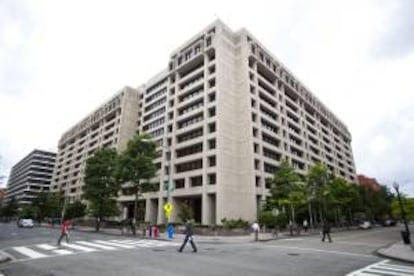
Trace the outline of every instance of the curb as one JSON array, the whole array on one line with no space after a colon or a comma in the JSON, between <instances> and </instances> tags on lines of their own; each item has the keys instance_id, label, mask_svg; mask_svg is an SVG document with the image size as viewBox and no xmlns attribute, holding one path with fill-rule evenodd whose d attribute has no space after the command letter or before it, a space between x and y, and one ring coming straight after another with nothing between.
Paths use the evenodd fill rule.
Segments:
<instances>
[{"instance_id":1,"label":"curb","mask_svg":"<svg viewBox=\"0 0 414 276\"><path fill-rule=\"evenodd\" d=\"M5 263L12 260L12 259L8 254L3 251L0 251L0 264ZM3 275L3 273L2 275L0 271L0 276Z\"/></svg>"},{"instance_id":2,"label":"curb","mask_svg":"<svg viewBox=\"0 0 414 276\"><path fill-rule=\"evenodd\" d=\"M395 243L392 243L386 246L376 250L375 253L380 256L383 257L390 259L407 263L412 264L414 264L414 261L412 260L405 259L400 257L397 257L393 255L386 253L380 251L385 250L387 249Z\"/></svg>"}]
</instances>

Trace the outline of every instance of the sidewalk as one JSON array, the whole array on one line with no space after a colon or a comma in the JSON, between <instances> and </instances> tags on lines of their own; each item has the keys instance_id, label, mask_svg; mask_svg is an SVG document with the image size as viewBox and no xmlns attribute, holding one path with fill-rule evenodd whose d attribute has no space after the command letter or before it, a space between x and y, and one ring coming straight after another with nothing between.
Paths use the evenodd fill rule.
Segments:
<instances>
[{"instance_id":1,"label":"sidewalk","mask_svg":"<svg viewBox=\"0 0 414 276\"><path fill-rule=\"evenodd\" d=\"M0 264L6 262L10 260L10 258L7 254L0 250ZM2 275L1 273L0 271L0 275Z\"/></svg>"},{"instance_id":2,"label":"sidewalk","mask_svg":"<svg viewBox=\"0 0 414 276\"><path fill-rule=\"evenodd\" d=\"M392 244L388 247L382 248L377 251L378 254L384 257L402 261L407 262L414 264L414 248L413 244L409 245L404 244L401 240L399 242Z\"/></svg>"}]
</instances>

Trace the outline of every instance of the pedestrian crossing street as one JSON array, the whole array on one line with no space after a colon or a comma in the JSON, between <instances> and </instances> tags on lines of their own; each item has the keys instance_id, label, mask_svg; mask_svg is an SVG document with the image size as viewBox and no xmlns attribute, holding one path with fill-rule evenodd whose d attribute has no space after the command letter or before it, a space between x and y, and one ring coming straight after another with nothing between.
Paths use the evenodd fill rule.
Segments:
<instances>
[{"instance_id":1,"label":"pedestrian crossing street","mask_svg":"<svg viewBox=\"0 0 414 276\"><path fill-rule=\"evenodd\" d=\"M108 251L139 248L152 248L159 247L176 246L180 245L179 243L167 241L149 240L96 240L92 241L74 241L70 243L66 243L62 242L60 246L49 244L36 244L34 245L13 247L3 250L12 257L16 261L62 256L63 255L68 255L80 253L86 253L104 251Z\"/></svg>"},{"instance_id":2,"label":"pedestrian crossing street","mask_svg":"<svg viewBox=\"0 0 414 276\"><path fill-rule=\"evenodd\" d=\"M345 276L373 276L377 275L398 276L414 276L414 266L391 263L390 260L383 260L385 261L378 262L348 274Z\"/></svg>"}]
</instances>

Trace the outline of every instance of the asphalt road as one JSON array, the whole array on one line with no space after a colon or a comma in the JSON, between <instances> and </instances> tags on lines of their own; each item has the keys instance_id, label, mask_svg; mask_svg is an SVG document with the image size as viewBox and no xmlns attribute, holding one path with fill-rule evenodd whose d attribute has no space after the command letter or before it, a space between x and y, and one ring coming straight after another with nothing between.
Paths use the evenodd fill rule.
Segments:
<instances>
[{"instance_id":1,"label":"asphalt road","mask_svg":"<svg viewBox=\"0 0 414 276\"><path fill-rule=\"evenodd\" d=\"M59 235L58 229L37 228L31 229L19 229L13 224L0 224L0 249L9 254L14 258L10 263L0 264L0 272L6 275L49 275L148 275L152 276L165 275L330 275L346 275L356 270L355 276L370 269L389 273L395 271L403 275L414 275L414 267L399 262L389 261L375 255L375 250L400 239L398 227L336 233L332 233L333 243L322 243L319 236L309 236L265 242L254 242L249 239L242 239L230 242L225 238L210 240L198 238L198 253L192 253L189 245L183 253L177 252L181 239L170 242L143 240L127 237L77 232L72 232L72 242L56 248L56 240Z\"/></svg>"}]
</instances>

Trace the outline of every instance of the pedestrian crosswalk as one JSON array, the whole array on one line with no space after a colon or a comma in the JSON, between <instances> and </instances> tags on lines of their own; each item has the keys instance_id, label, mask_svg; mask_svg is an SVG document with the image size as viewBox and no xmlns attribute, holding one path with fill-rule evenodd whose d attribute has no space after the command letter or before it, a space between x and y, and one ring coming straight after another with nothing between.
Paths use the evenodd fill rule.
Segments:
<instances>
[{"instance_id":1,"label":"pedestrian crosswalk","mask_svg":"<svg viewBox=\"0 0 414 276\"><path fill-rule=\"evenodd\" d=\"M385 261L378 262L353 272L352 272L346 275L349 276L372 276L376 275L403 276L414 276L414 266L391 263L390 260L383 260Z\"/></svg>"},{"instance_id":2,"label":"pedestrian crosswalk","mask_svg":"<svg viewBox=\"0 0 414 276\"><path fill-rule=\"evenodd\" d=\"M32 259L36 259L81 253L90 253L109 250L118 250L140 248L166 247L169 246L178 246L179 243L167 241L151 240L123 240L115 239L113 240L104 240L82 241L74 241L70 243L62 243L58 246L54 244L47 244L47 243L13 247L4 250L17 261Z\"/></svg>"}]
</instances>

